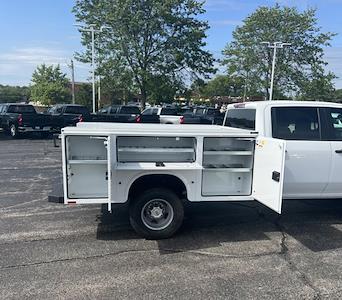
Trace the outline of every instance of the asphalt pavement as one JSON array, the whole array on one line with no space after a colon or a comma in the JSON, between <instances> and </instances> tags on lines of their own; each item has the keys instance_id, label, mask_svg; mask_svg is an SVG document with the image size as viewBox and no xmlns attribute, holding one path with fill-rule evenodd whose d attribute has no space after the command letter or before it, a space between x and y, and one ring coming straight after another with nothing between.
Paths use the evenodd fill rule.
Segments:
<instances>
[{"instance_id":1,"label":"asphalt pavement","mask_svg":"<svg viewBox=\"0 0 342 300\"><path fill-rule=\"evenodd\" d=\"M282 217L254 202L191 204L186 210L186 218L180 232L172 239L157 241L146 240L136 235L129 224L125 206L115 207L113 214L106 213L106 208L94 205L66 207L62 204L47 202L48 195L60 187L62 182L60 148L54 148L52 140L43 140L36 137L13 140L0 133L0 299L311 299L342 299L342 200L285 201Z\"/></svg>"}]
</instances>

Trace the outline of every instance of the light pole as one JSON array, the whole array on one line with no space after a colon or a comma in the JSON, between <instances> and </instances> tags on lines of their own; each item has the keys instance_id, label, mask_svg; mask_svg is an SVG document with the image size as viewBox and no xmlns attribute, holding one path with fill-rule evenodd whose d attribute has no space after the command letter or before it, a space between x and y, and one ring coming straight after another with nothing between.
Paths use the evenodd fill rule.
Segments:
<instances>
[{"instance_id":1,"label":"light pole","mask_svg":"<svg viewBox=\"0 0 342 300\"><path fill-rule=\"evenodd\" d=\"M273 48L273 57L272 64L271 79L270 88L269 99L271 102L273 94L274 77L276 60L276 52L277 48L283 48L286 46L290 46L291 44L292 43L275 42L272 44L269 42L261 42L261 44L263 44L267 45L268 48Z\"/></svg>"},{"instance_id":2,"label":"light pole","mask_svg":"<svg viewBox=\"0 0 342 300\"><path fill-rule=\"evenodd\" d=\"M93 113L97 112L96 111L96 105L95 92L96 94L95 87L95 33L99 33L103 31L103 29L110 28L110 27L105 26L101 26L99 30L95 29L96 24L91 24L87 27L79 24L74 24L74 26L79 27L79 30L82 31L87 32L91 32L91 37L92 61L92 95Z\"/></svg>"}]
</instances>

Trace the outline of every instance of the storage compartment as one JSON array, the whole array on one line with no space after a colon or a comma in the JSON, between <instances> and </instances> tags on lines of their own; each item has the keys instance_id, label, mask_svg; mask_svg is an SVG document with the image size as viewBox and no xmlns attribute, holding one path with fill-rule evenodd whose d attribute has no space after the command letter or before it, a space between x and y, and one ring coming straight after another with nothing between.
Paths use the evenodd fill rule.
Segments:
<instances>
[{"instance_id":1,"label":"storage compartment","mask_svg":"<svg viewBox=\"0 0 342 300\"><path fill-rule=\"evenodd\" d=\"M244 195L251 195L251 184L252 174L250 171L242 172L236 172L225 170L205 169L207 170L203 170L202 189L202 196L209 196Z\"/></svg>"},{"instance_id":2,"label":"storage compartment","mask_svg":"<svg viewBox=\"0 0 342 300\"><path fill-rule=\"evenodd\" d=\"M148 136L128 137L117 137L117 156L119 162L195 162L195 153L196 139L188 137L152 137Z\"/></svg>"},{"instance_id":3,"label":"storage compartment","mask_svg":"<svg viewBox=\"0 0 342 300\"><path fill-rule=\"evenodd\" d=\"M76 160L107 160L107 152L106 148L104 144L106 137L94 136L69 136L65 139L67 139L67 156L69 161Z\"/></svg>"},{"instance_id":4,"label":"storage compartment","mask_svg":"<svg viewBox=\"0 0 342 300\"><path fill-rule=\"evenodd\" d=\"M244 195L250 195L251 193L254 144L254 139L238 138L204 138L203 159L202 190L202 196L209 196Z\"/></svg>"},{"instance_id":5,"label":"storage compartment","mask_svg":"<svg viewBox=\"0 0 342 300\"><path fill-rule=\"evenodd\" d=\"M106 142L107 144L108 137L100 136L67 136L66 138L67 178L67 189L68 197L72 199L107 198L108 196L108 184L107 175L108 167Z\"/></svg>"},{"instance_id":6,"label":"storage compartment","mask_svg":"<svg viewBox=\"0 0 342 300\"><path fill-rule=\"evenodd\" d=\"M108 181L106 180L107 174L107 165L96 164L92 165L84 164L74 164L68 166L68 198L108 198Z\"/></svg>"}]
</instances>

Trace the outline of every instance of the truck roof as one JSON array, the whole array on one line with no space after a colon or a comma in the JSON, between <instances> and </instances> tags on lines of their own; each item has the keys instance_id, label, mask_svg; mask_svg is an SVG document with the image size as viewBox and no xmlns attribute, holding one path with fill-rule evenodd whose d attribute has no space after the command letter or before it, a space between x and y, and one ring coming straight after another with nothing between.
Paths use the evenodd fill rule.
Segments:
<instances>
[{"instance_id":1,"label":"truck roof","mask_svg":"<svg viewBox=\"0 0 342 300\"><path fill-rule=\"evenodd\" d=\"M13 105L28 106L34 106L32 104L17 102L13 102L15 103L0 103L0 105Z\"/></svg>"},{"instance_id":2,"label":"truck roof","mask_svg":"<svg viewBox=\"0 0 342 300\"><path fill-rule=\"evenodd\" d=\"M73 134L80 133L88 133L101 135L102 131L105 134L116 133L130 135L146 133L146 135L165 135L172 136L176 135L183 136L191 136L195 135L200 136L223 136L227 135L248 136L252 134L256 135L257 134L253 131L242 129L232 128L216 125L193 125L157 124L143 124L127 123L129 124L121 123L107 123L85 122L77 123L77 127L66 127L62 129L64 133L69 133Z\"/></svg>"},{"instance_id":3,"label":"truck roof","mask_svg":"<svg viewBox=\"0 0 342 300\"><path fill-rule=\"evenodd\" d=\"M255 108L253 109L260 108L264 108L268 106L294 106L325 107L337 107L341 108L342 104L340 103L329 102L311 101L303 101L283 100L274 100L270 101L266 101L244 102L232 104L229 104L227 108Z\"/></svg>"}]
</instances>

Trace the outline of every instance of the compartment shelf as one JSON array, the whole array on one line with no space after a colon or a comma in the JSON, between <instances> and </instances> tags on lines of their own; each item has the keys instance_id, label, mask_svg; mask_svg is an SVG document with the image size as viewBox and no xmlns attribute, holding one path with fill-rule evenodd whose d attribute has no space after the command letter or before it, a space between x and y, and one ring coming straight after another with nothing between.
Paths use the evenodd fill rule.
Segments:
<instances>
[{"instance_id":1,"label":"compartment shelf","mask_svg":"<svg viewBox=\"0 0 342 300\"><path fill-rule=\"evenodd\" d=\"M71 165L75 165L78 164L78 165L82 164L86 164L90 165L94 164L99 165L106 164L109 162L106 160L70 160L67 162Z\"/></svg>"},{"instance_id":2,"label":"compartment shelf","mask_svg":"<svg viewBox=\"0 0 342 300\"><path fill-rule=\"evenodd\" d=\"M232 150L205 150L204 153L204 155L231 155L244 156L249 156L253 155L253 153L252 151L236 150L238 151Z\"/></svg>"},{"instance_id":3,"label":"compartment shelf","mask_svg":"<svg viewBox=\"0 0 342 300\"><path fill-rule=\"evenodd\" d=\"M171 153L169 152L178 153L193 153L195 149L191 148L181 148L173 147L175 148L170 147L164 148L158 147L160 148L154 147L156 148L145 147L147 148L141 147L120 147L119 149L118 147L118 152L123 152L150 153Z\"/></svg>"},{"instance_id":4,"label":"compartment shelf","mask_svg":"<svg viewBox=\"0 0 342 300\"><path fill-rule=\"evenodd\" d=\"M204 172L208 171L212 171L216 172L217 171L222 172L226 172L243 173L248 173L252 171L252 168L204 168L203 170Z\"/></svg>"}]
</instances>

